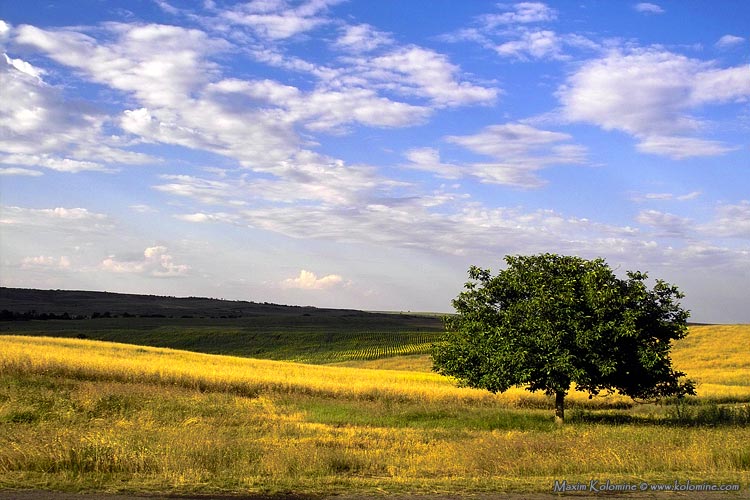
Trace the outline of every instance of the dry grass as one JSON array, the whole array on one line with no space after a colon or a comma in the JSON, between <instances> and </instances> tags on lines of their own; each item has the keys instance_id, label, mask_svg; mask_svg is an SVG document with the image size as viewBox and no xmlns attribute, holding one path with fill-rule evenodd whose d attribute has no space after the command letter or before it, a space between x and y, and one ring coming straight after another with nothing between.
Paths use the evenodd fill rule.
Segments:
<instances>
[{"instance_id":1,"label":"dry grass","mask_svg":"<svg viewBox=\"0 0 750 500\"><path fill-rule=\"evenodd\" d=\"M675 367L685 372L699 384L697 388L699 396L720 401L750 401L750 338L750 325L707 325L691 327L689 335L675 345L672 356Z\"/></svg>"},{"instance_id":2,"label":"dry grass","mask_svg":"<svg viewBox=\"0 0 750 500\"><path fill-rule=\"evenodd\" d=\"M554 427L548 399L519 389L500 395L456 387L453 382L430 372L402 370L410 366L425 369L424 358L370 362L371 369L335 366L317 366L209 355L80 340L0 336L0 487L187 492L191 491L408 492L550 491L553 480L680 481L750 482L750 427L708 419L679 425L665 423L663 406L616 409L629 402L618 396L588 400L585 394L573 393L570 399L580 411L596 413L602 419L576 418L562 429ZM745 395L750 326L738 327L697 327L674 351L675 365L700 381L700 398L723 400L730 390Z\"/></svg>"},{"instance_id":3,"label":"dry grass","mask_svg":"<svg viewBox=\"0 0 750 500\"><path fill-rule=\"evenodd\" d=\"M482 390L457 387L453 381L434 373L393 370L364 370L346 367L324 366L203 354L159 348L141 347L120 344L73 339L3 336L0 340L0 371L7 373L37 373L81 379L152 383L250 396L267 392L299 394L341 399L440 402L454 402L471 405L489 405L505 407L532 406L546 406L548 398L540 394L531 394L519 388L495 395ZM614 395L594 399L592 404L600 406L621 406L628 399ZM573 392L570 397L571 402L589 401L585 394Z\"/></svg>"}]
</instances>

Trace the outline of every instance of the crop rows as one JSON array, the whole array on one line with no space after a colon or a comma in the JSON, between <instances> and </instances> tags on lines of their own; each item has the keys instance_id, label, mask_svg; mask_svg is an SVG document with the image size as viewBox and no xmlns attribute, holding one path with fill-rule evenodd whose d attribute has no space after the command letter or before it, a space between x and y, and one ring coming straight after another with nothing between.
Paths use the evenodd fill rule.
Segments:
<instances>
[{"instance_id":1,"label":"crop rows","mask_svg":"<svg viewBox=\"0 0 750 500\"><path fill-rule=\"evenodd\" d=\"M358 361L371 360L404 355L425 354L430 352L432 344L437 340L438 332L368 331L351 331L330 337L323 342L315 345L299 346L295 353L288 353L287 359L292 359L296 361L321 364L348 361Z\"/></svg>"},{"instance_id":2,"label":"crop rows","mask_svg":"<svg viewBox=\"0 0 750 500\"><path fill-rule=\"evenodd\" d=\"M173 320L153 320L149 323L144 322L141 328L128 328L124 319L82 322L40 321L28 325L16 323L5 333L38 336L74 337L86 339L168 348L213 354L223 354L261 359L286 360L318 364L377 359L408 354L426 354L441 335L442 330L439 325L417 325L412 330L408 325L375 324L363 325L354 321L336 320L307 324L254 324L237 321L225 324L178 323Z\"/></svg>"},{"instance_id":3,"label":"crop rows","mask_svg":"<svg viewBox=\"0 0 750 500\"><path fill-rule=\"evenodd\" d=\"M294 360L301 362L330 363L348 361L360 361L371 360L404 355L426 354L430 352L433 342L423 342L421 343L400 344L369 346L356 349L333 350L307 355L301 355Z\"/></svg>"}]
</instances>

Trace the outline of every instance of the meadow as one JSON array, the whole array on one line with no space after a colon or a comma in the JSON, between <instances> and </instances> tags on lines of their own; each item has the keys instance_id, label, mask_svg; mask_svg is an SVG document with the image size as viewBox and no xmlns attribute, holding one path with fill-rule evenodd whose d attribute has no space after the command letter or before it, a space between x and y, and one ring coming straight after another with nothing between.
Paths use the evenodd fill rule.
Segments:
<instances>
[{"instance_id":1,"label":"meadow","mask_svg":"<svg viewBox=\"0 0 750 500\"><path fill-rule=\"evenodd\" d=\"M569 397L568 422L561 428L554 426L550 399L518 388L499 395L456 386L454 381L430 372L429 356L404 349L404 356L334 355L315 364L200 353L87 339L0 335L0 488L28 488L185 493L189 492L408 493L523 491L551 492L554 481L675 482L741 483L744 490L750 481L750 325L691 326L691 334L673 347L674 364L698 382L698 397L681 404L636 404L618 394L593 398L573 391ZM344 344L329 343L328 350L366 350L375 337L361 331ZM392 343L410 344L394 334Z\"/></svg>"},{"instance_id":2,"label":"meadow","mask_svg":"<svg viewBox=\"0 0 750 500\"><path fill-rule=\"evenodd\" d=\"M357 314L328 317L304 316L299 314L295 316L264 316L243 318L103 318L92 320L0 322L0 334L14 334L92 339L145 346L162 347L205 353L322 364L355 360L368 360L410 354L427 354L442 332L442 322L435 316Z\"/></svg>"}]
</instances>

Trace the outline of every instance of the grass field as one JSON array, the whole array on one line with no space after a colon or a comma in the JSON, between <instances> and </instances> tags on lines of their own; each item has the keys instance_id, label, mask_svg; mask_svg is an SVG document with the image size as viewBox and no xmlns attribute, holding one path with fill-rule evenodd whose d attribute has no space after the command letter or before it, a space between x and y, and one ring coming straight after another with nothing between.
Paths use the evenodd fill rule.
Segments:
<instances>
[{"instance_id":1,"label":"grass field","mask_svg":"<svg viewBox=\"0 0 750 500\"><path fill-rule=\"evenodd\" d=\"M342 317L288 316L281 317L267 316L233 319L183 318L105 318L93 320L69 321L56 320L0 323L0 333L75 338L83 338L147 346L162 347L213 354L224 354L265 359L294 361L317 364L382 358L408 354L428 354L432 343L438 339L442 331L442 323L438 318L430 316L354 314Z\"/></svg>"},{"instance_id":2,"label":"grass field","mask_svg":"<svg viewBox=\"0 0 750 500\"><path fill-rule=\"evenodd\" d=\"M698 381L699 397L682 406L637 405L617 395L592 399L575 392L570 395L569 423L561 429L553 425L551 400L516 388L502 395L456 387L452 381L429 372L429 358L422 354L365 360L348 359L329 366L215 355L80 339L27 336L0 336L0 487L33 487L72 490L203 492L213 491L378 492L415 492L550 491L554 480L580 481L663 482L682 481L749 484L750 474L750 326L692 326L690 335L674 347L674 365ZM351 336L367 350L367 333Z\"/></svg>"}]
</instances>

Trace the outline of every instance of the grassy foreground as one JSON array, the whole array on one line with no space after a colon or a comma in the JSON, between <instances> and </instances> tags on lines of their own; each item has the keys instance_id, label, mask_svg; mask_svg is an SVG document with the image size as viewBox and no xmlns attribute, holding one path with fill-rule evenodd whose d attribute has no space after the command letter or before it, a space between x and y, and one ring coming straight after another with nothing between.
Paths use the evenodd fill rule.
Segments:
<instances>
[{"instance_id":1,"label":"grassy foreground","mask_svg":"<svg viewBox=\"0 0 750 500\"><path fill-rule=\"evenodd\" d=\"M673 350L676 366L698 380L699 398L686 406L633 405L628 399L616 395L589 400L581 393L570 394L569 425L555 429L548 399L517 389L501 395L457 387L450 380L418 369L426 366L424 356L361 362L359 366L320 366L202 354L85 340L0 336L0 487L30 487L75 490L190 492L194 491L411 492L551 491L554 480L632 482L681 482L741 483L745 489L750 479L750 374L750 326L693 327L691 334Z\"/></svg>"}]
</instances>

